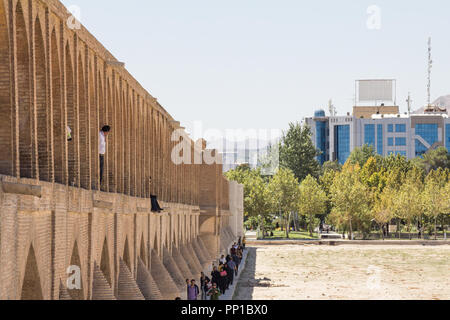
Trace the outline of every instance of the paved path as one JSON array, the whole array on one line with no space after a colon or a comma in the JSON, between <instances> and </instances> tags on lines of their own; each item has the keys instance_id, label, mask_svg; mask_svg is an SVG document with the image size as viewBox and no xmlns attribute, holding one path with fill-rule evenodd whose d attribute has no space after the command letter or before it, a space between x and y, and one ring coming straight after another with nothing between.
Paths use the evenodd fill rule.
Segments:
<instances>
[{"instance_id":1,"label":"paved path","mask_svg":"<svg viewBox=\"0 0 450 320\"><path fill-rule=\"evenodd\" d=\"M233 285L229 287L229 288L224 295L220 297L220 300L233 300L234 293L242 272L245 268L247 259L248 249L246 249L243 254L243 256L239 269L238 274L234 279Z\"/></svg>"}]
</instances>

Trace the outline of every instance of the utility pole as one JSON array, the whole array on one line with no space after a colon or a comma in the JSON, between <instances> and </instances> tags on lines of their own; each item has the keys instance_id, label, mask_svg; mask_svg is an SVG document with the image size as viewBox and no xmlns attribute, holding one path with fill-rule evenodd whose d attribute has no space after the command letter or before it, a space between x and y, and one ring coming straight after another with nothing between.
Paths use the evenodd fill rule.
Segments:
<instances>
[{"instance_id":1,"label":"utility pole","mask_svg":"<svg viewBox=\"0 0 450 320\"><path fill-rule=\"evenodd\" d=\"M428 84L427 89L428 98L427 100L429 109L431 106L431 73L433 64L432 55L432 39L433 38L429 37L428 42Z\"/></svg>"}]
</instances>

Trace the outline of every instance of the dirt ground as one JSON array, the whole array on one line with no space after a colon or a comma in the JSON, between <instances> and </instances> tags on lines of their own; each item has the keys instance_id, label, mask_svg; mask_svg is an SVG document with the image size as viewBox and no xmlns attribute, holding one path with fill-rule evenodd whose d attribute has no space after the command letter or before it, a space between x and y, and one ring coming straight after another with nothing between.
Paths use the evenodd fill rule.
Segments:
<instances>
[{"instance_id":1,"label":"dirt ground","mask_svg":"<svg viewBox=\"0 0 450 320\"><path fill-rule=\"evenodd\" d=\"M241 276L234 298L236 300L350 300L358 299L367 300L385 299L390 300L408 300L412 299L427 300L450 300L450 246L413 246L399 245L393 246L357 245L327 246L305 245L271 245L250 247L246 267Z\"/></svg>"}]
</instances>

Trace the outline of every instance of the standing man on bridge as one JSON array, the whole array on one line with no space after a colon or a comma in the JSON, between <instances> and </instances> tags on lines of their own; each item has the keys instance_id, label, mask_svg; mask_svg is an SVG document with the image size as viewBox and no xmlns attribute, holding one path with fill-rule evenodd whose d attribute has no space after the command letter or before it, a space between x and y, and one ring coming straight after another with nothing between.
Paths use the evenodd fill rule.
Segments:
<instances>
[{"instance_id":1,"label":"standing man on bridge","mask_svg":"<svg viewBox=\"0 0 450 320\"><path fill-rule=\"evenodd\" d=\"M99 134L99 146L100 166L100 188L103 180L104 162L104 158L106 151L106 139L109 134L112 128L108 125L104 125Z\"/></svg>"}]
</instances>

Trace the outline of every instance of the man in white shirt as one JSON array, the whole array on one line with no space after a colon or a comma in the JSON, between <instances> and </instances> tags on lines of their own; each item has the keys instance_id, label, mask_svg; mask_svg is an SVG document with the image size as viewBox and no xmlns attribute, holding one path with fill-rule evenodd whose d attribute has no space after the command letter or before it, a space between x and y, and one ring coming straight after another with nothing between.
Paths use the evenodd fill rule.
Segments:
<instances>
[{"instance_id":1,"label":"man in white shirt","mask_svg":"<svg viewBox=\"0 0 450 320\"><path fill-rule=\"evenodd\" d=\"M104 160L104 156L106 152L106 139L111 130L111 126L105 125L102 129L99 134L99 145L100 165L100 184L101 186L103 180Z\"/></svg>"}]
</instances>

